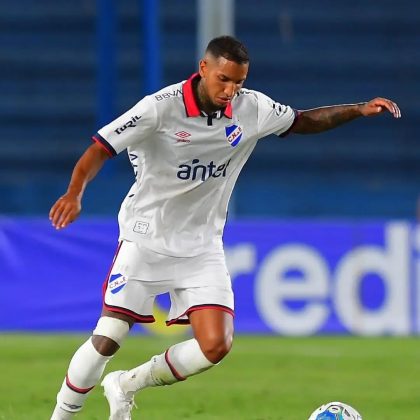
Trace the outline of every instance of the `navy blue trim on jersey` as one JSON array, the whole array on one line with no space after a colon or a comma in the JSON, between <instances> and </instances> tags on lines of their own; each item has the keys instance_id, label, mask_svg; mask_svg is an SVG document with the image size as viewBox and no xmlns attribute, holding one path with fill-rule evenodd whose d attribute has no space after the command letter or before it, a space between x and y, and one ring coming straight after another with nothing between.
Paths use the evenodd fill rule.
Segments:
<instances>
[{"instance_id":1,"label":"navy blue trim on jersey","mask_svg":"<svg viewBox=\"0 0 420 420\"><path fill-rule=\"evenodd\" d=\"M295 115L294 116L294 120L288 130L287 130L279 135L279 137L286 137L291 131L296 124L300 115L300 113L298 110L294 109L293 110Z\"/></svg>"},{"instance_id":2,"label":"navy blue trim on jersey","mask_svg":"<svg viewBox=\"0 0 420 420\"><path fill-rule=\"evenodd\" d=\"M185 106L187 117L197 117L201 115L193 90L193 80L201 77L198 73L194 73L182 86L184 106ZM230 119L232 118L232 106L230 102L223 110L223 115Z\"/></svg>"},{"instance_id":3,"label":"navy blue trim on jersey","mask_svg":"<svg viewBox=\"0 0 420 420\"><path fill-rule=\"evenodd\" d=\"M94 141L102 147L103 147L108 154L108 155L112 157L117 155L117 153L115 150L108 141L103 138L99 133L96 133L93 137L92 135L92 140Z\"/></svg>"}]
</instances>

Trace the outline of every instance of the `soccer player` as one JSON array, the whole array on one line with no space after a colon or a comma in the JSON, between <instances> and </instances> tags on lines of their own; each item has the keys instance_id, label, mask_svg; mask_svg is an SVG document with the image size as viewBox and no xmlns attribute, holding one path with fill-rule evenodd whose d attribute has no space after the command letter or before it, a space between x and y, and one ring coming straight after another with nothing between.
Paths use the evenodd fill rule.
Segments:
<instances>
[{"instance_id":1,"label":"soccer player","mask_svg":"<svg viewBox=\"0 0 420 420\"><path fill-rule=\"evenodd\" d=\"M120 347L133 324L154 321L152 308L155 296L169 292L171 301L167 324L191 324L193 337L170 348L131 370L111 372L101 382L110 406L110 420L130 419L135 393L147 387L170 385L211 368L220 362L232 348L234 303L230 279L223 252L222 236L229 199L240 171L260 138L273 134L282 137L289 133L305 134L322 132L362 116L372 116L388 111L396 118L400 118L400 109L392 100L380 98L357 104L330 106L300 111L274 101L262 93L242 88L248 74L249 58L245 46L233 37L223 36L211 40L199 65L199 71L187 80L167 87L141 100L132 109L101 129L93 137L94 142L84 153L75 166L67 192L54 204L50 212L51 224L57 229L65 228L77 218L81 210L81 200L87 184L98 172L107 159L126 150L135 173L135 181L123 202L119 214L119 245L104 286L103 309L93 334L74 354L58 396L52 419L68 419L80 411L87 396L100 379L107 363Z\"/></svg>"}]
</instances>

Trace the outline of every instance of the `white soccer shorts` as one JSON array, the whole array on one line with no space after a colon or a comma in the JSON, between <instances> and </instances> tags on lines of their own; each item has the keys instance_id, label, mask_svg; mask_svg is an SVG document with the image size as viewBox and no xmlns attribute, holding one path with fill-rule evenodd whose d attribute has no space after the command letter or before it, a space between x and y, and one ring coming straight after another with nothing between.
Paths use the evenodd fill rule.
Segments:
<instances>
[{"instance_id":1,"label":"white soccer shorts","mask_svg":"<svg viewBox=\"0 0 420 420\"><path fill-rule=\"evenodd\" d=\"M104 308L112 312L122 313L130 316L140 323L147 323L154 322L153 307L156 296L165 293L169 293L171 304L166 324L189 324L188 315L193 311L210 308L224 311L234 315L234 301L230 276L227 269L223 252L219 251L192 257L176 257L168 256L154 252L137 243L122 240L118 247L109 273L103 285L103 302Z\"/></svg>"}]
</instances>

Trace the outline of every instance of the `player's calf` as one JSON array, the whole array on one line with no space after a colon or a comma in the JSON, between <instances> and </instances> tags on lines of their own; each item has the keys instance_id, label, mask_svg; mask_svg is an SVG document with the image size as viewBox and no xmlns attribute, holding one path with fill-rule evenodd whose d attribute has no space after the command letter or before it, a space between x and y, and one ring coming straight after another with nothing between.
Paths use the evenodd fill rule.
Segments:
<instances>
[{"instance_id":1,"label":"player's calf","mask_svg":"<svg viewBox=\"0 0 420 420\"><path fill-rule=\"evenodd\" d=\"M112 358L112 354L118 349L122 341L128 333L129 327L127 322L117 319L109 317L101 317L94 331L94 336L89 338L75 353L70 363L66 377L57 396L57 404L53 413L51 420L65 420L69 419L82 409L84 403L89 393L98 382L103 373L107 363ZM114 352L110 351L109 342L113 344L111 347L116 348ZM101 336L103 339L96 339Z\"/></svg>"},{"instance_id":2,"label":"player's calf","mask_svg":"<svg viewBox=\"0 0 420 420\"><path fill-rule=\"evenodd\" d=\"M142 389L149 387L168 385L184 380L190 376L195 375L211 368L214 364L205 356L198 343L194 338L172 346L164 353L154 356L147 362L135 368L125 372L119 376L119 383L124 394L131 396L136 392Z\"/></svg>"}]
</instances>

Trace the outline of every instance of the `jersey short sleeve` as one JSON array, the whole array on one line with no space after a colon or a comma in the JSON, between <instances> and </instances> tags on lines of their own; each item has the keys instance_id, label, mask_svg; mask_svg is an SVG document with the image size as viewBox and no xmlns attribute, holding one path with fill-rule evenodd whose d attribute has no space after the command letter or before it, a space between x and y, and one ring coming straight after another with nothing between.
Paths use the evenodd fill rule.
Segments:
<instances>
[{"instance_id":1,"label":"jersey short sleeve","mask_svg":"<svg viewBox=\"0 0 420 420\"><path fill-rule=\"evenodd\" d=\"M112 157L129 147L140 143L148 139L157 127L157 115L153 100L146 96L133 107L110 123L102 128L93 136L93 140L101 144Z\"/></svg>"},{"instance_id":2,"label":"jersey short sleeve","mask_svg":"<svg viewBox=\"0 0 420 420\"><path fill-rule=\"evenodd\" d=\"M297 111L292 108L292 107L278 103L269 97L260 92L256 92L255 91L258 103L258 128L259 138L264 137L270 134L274 134L280 136L286 134L293 124L297 115Z\"/></svg>"}]
</instances>

